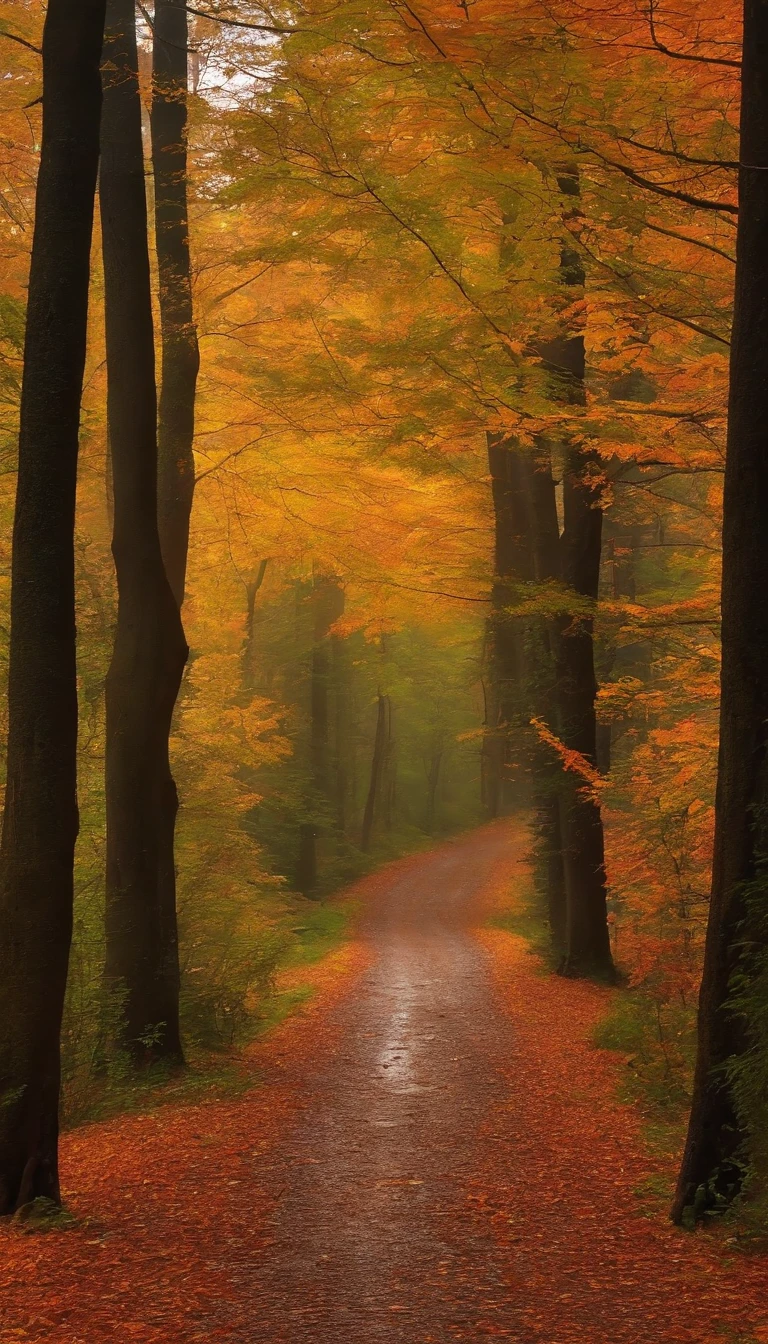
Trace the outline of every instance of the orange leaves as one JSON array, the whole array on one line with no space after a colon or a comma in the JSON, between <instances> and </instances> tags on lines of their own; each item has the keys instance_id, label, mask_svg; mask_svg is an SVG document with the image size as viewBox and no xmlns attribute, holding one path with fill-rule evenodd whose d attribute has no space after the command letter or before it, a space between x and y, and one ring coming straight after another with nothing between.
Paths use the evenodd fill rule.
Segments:
<instances>
[{"instance_id":1,"label":"orange leaves","mask_svg":"<svg viewBox=\"0 0 768 1344\"><path fill-rule=\"evenodd\" d=\"M488 1120L484 1133L495 1140L488 1147L482 1188L492 1192L496 1213L492 1226L524 1288L518 1305L524 1331L548 1344L712 1344L729 1339L768 1339L764 1256L742 1257L735 1264L717 1234L690 1236L669 1226L665 1188L675 1167L676 1153L651 1156L641 1139L641 1114L616 1099L627 1067L615 1054L594 1048L594 1029L615 1001L615 992L543 974L520 939L496 929L478 935L489 953L499 999L511 1018L513 1046L504 1066L509 1092L507 1104ZM513 909L524 904L524 883L512 889Z\"/></svg>"},{"instance_id":2,"label":"orange leaves","mask_svg":"<svg viewBox=\"0 0 768 1344\"><path fill-rule=\"evenodd\" d=\"M583 754L566 746L541 719L534 718L530 721L540 740L552 748L556 753L563 765L564 769L577 775L583 783L585 792L596 798L603 782L599 773Z\"/></svg>"}]
</instances>

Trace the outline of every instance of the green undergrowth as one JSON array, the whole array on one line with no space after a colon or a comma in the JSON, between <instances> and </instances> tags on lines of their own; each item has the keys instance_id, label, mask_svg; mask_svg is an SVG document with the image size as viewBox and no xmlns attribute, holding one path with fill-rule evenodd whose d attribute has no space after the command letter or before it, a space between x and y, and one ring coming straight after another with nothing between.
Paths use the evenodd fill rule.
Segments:
<instances>
[{"instance_id":1,"label":"green undergrowth","mask_svg":"<svg viewBox=\"0 0 768 1344\"><path fill-rule=\"evenodd\" d=\"M515 878L509 889L509 903L493 911L488 921L489 927L496 928L523 938L540 962L542 974L548 974L556 969L556 957L552 947L549 925L544 906L533 875L526 866Z\"/></svg>"},{"instance_id":2,"label":"green undergrowth","mask_svg":"<svg viewBox=\"0 0 768 1344\"><path fill-rule=\"evenodd\" d=\"M302 1009L315 993L311 968L352 938L362 904L349 890L349 884L393 860L434 846L438 838L403 827L379 837L373 853L364 857L356 872L339 872L337 889L309 900L270 878L260 896L259 916L251 930L238 925L240 906L232 900L233 921L224 918L215 891L208 901L188 900L179 913L183 949L181 1011L186 1067L178 1071L158 1063L138 1072L113 1043L119 1035L121 1004L106 993L103 980L103 902L95 879L93 900L82 899L73 947L62 1041L63 1071L62 1123L65 1129L164 1104L185 1104L237 1095L258 1083L258 1073L247 1059L247 1047ZM284 972L293 972L289 984L281 984Z\"/></svg>"},{"instance_id":3,"label":"green undergrowth","mask_svg":"<svg viewBox=\"0 0 768 1344\"><path fill-rule=\"evenodd\" d=\"M96 1002L100 981L86 1006L89 1019L99 1010L101 1033L78 1031L78 1015L72 1015L68 1037L64 1041L64 1128L68 1128L170 1104L181 1105L237 1097L259 1084L259 1072L247 1059L247 1047L301 1009L314 996L311 968L350 939L362 902L342 893L328 900L313 901L291 894L273 932L268 974L255 977L249 1002L243 1011L234 1038L210 1032L201 1038L199 1006L191 1019L194 1034L185 1036L186 1068L180 1069L157 1062L138 1073L120 1050L103 1048L103 1039L114 1034L119 1018L119 1006ZM290 988L279 988L280 971L307 969L307 981L292 977Z\"/></svg>"},{"instance_id":4,"label":"green undergrowth","mask_svg":"<svg viewBox=\"0 0 768 1344\"><path fill-rule=\"evenodd\" d=\"M285 949L276 969L280 971L312 967L349 940L357 923L362 904L360 900L343 894L326 901L309 901L297 898L290 911L286 923L289 936ZM294 983L288 988L274 987L259 1005L254 1034L260 1037L280 1024L301 1008L313 997L314 988L310 978L305 982Z\"/></svg>"},{"instance_id":5,"label":"green undergrowth","mask_svg":"<svg viewBox=\"0 0 768 1344\"><path fill-rule=\"evenodd\" d=\"M673 1196L680 1155L685 1136L695 1055L695 1014L691 1007L661 1001L643 988L620 987L610 1010L595 1029L593 1040L596 1047L614 1052L621 1059L622 1067L618 1089L619 1098L637 1109L642 1117L641 1138L646 1151L656 1167L635 1190L642 1210L650 1217L667 1217Z\"/></svg>"},{"instance_id":6,"label":"green undergrowth","mask_svg":"<svg viewBox=\"0 0 768 1344\"><path fill-rule=\"evenodd\" d=\"M623 1064L618 1096L638 1109L642 1117L641 1138L656 1169L635 1190L642 1210L652 1217L667 1217L671 1206L688 1119L696 1043L696 1020L692 1006L663 1003L652 997L645 988L621 989L610 1012L594 1031L595 1046L616 1052ZM742 1193L732 1206L716 1212L709 1221L717 1224L727 1246L734 1252L765 1254L768 1247L768 1155L758 1146L748 1171ZM732 1336L742 1344L748 1344L748 1337Z\"/></svg>"},{"instance_id":7,"label":"green undergrowth","mask_svg":"<svg viewBox=\"0 0 768 1344\"><path fill-rule=\"evenodd\" d=\"M678 1125L688 1108L695 1055L695 1014L692 1007L661 1001L642 988L621 988L607 1017L596 1028L594 1039L597 1046L621 1054L625 1067L621 1089L625 1099L637 1103L654 1122Z\"/></svg>"}]
</instances>

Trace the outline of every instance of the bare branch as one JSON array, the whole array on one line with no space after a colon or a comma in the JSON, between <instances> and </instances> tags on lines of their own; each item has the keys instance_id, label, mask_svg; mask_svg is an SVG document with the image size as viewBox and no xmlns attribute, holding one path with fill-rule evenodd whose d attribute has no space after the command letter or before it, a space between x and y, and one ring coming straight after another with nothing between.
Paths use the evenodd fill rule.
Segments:
<instances>
[{"instance_id":1,"label":"bare branch","mask_svg":"<svg viewBox=\"0 0 768 1344\"><path fill-rule=\"evenodd\" d=\"M724 58L710 57L674 51L660 41L656 32L654 10L654 0L649 0L649 24L651 37L654 47L668 57L679 60L704 64L722 66L741 70L741 61Z\"/></svg>"}]
</instances>

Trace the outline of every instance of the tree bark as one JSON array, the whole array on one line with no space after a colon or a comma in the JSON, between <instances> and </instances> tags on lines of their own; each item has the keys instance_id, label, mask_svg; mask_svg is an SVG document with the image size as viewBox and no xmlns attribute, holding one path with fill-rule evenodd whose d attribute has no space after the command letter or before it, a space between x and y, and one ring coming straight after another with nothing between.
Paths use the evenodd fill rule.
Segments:
<instances>
[{"instance_id":1,"label":"tree bark","mask_svg":"<svg viewBox=\"0 0 768 1344\"><path fill-rule=\"evenodd\" d=\"M330 725L329 694L332 666L330 636L330 628L343 612L344 595L336 580L330 576L317 575L314 580L311 600L313 609L313 639L310 666L310 761L311 796L308 802L313 812L319 815L331 800L332 789L329 729ZM311 895L317 886L318 876L317 846L319 824L314 820L301 825L299 838L298 885L303 894Z\"/></svg>"},{"instance_id":2,"label":"tree bark","mask_svg":"<svg viewBox=\"0 0 768 1344\"><path fill-rule=\"evenodd\" d=\"M516 722L519 727L525 699L525 674L524 629L511 613L515 600L515 585L533 579L533 549L530 512L525 495L526 460L513 441L501 435L488 434L488 456L494 512L494 578L491 593L491 611L486 630L486 652L489 674L487 693L486 733L483 745L483 795L488 813L492 818L503 812L509 799L513 753L512 729Z\"/></svg>"},{"instance_id":3,"label":"tree bark","mask_svg":"<svg viewBox=\"0 0 768 1344\"><path fill-rule=\"evenodd\" d=\"M188 61L188 14L183 0L156 0L153 30L153 88L151 114L152 155L155 196L155 232L159 282L159 301L162 342L162 370L158 417L158 515L162 553L170 585L179 606L183 604L195 475L193 450L196 384L199 367L199 349L194 318L189 240L187 136Z\"/></svg>"},{"instance_id":4,"label":"tree bark","mask_svg":"<svg viewBox=\"0 0 768 1344\"><path fill-rule=\"evenodd\" d=\"M246 612L245 635L242 652L242 683L244 691L252 691L254 687L254 676L256 645L256 599L264 580L269 562L269 558L263 558L260 563L256 575L246 583L246 599L247 603Z\"/></svg>"},{"instance_id":5,"label":"tree bark","mask_svg":"<svg viewBox=\"0 0 768 1344\"><path fill-rule=\"evenodd\" d=\"M397 745L394 733L394 717L391 697L386 696L387 706L386 737L382 777L382 801L381 814L384 827L389 833L393 828L396 814L397 794Z\"/></svg>"},{"instance_id":6,"label":"tree bark","mask_svg":"<svg viewBox=\"0 0 768 1344\"><path fill-rule=\"evenodd\" d=\"M562 770L559 760L553 760L551 752L541 748L534 752L534 775L537 865L545 887L547 911L553 952L559 964L565 955L567 942L566 881L562 834L560 793L563 785ZM534 579L541 584L562 581L562 557L560 531L550 446L542 437L528 463L525 484L530 515ZM551 619L536 620L529 647L531 695L531 706L537 718L556 723L556 673L555 662L556 632Z\"/></svg>"},{"instance_id":7,"label":"tree bark","mask_svg":"<svg viewBox=\"0 0 768 1344\"><path fill-rule=\"evenodd\" d=\"M560 821L564 860L566 897L566 948L562 969L565 974L613 976L613 966L608 928L603 825L599 803L584 791L582 780L567 772L562 783ZM576 594L594 603L598 596L602 524L600 464L596 456L569 444L563 487L564 524L561 542L563 553L563 578ZM594 662L593 617L582 615L573 620L568 616L559 621L556 642L557 700L557 729L562 742L597 768L597 723L595 705L597 690Z\"/></svg>"},{"instance_id":8,"label":"tree bark","mask_svg":"<svg viewBox=\"0 0 768 1344\"><path fill-rule=\"evenodd\" d=\"M764 599L768 573L768 277L768 9L763 0L747 0L744 7L738 233L724 504L723 546L721 715L712 890L698 1018L698 1051L689 1128L672 1215L679 1222L690 1208L695 1216L734 1196L742 1181L741 1146L747 1138L724 1067L728 1060L740 1055L752 1044L742 1021L727 1010L733 972L741 968L748 931L750 891L765 909L765 867L768 856L768 607ZM754 934L764 947L765 924Z\"/></svg>"},{"instance_id":9,"label":"tree bark","mask_svg":"<svg viewBox=\"0 0 768 1344\"><path fill-rule=\"evenodd\" d=\"M175 901L174 832L178 800L169 762L168 743L172 714L188 652L176 600L166 575L160 545L157 514L157 412L145 187L134 0L107 0L100 189L105 286L109 424L114 486L113 552L118 582L118 612L114 650L106 684L106 774L107 822L106 976L124 992L124 1042L136 1060L182 1059L178 1011L179 972Z\"/></svg>"},{"instance_id":10,"label":"tree bark","mask_svg":"<svg viewBox=\"0 0 768 1344\"><path fill-rule=\"evenodd\" d=\"M428 834L432 834L435 828L437 795L444 748L443 739L441 735L434 741L426 771L427 781L427 794L425 814L425 830Z\"/></svg>"},{"instance_id":11,"label":"tree bark","mask_svg":"<svg viewBox=\"0 0 768 1344\"><path fill-rule=\"evenodd\" d=\"M561 970L566 974L614 978L608 926L603 824L599 803L585 793L583 786L571 772L563 772L559 807L566 894L566 945ZM562 580L580 597L596 604L599 585L602 532L602 465L597 454L572 437L566 440L563 485L563 528L560 540ZM565 616L554 622L552 633L556 667L556 724L559 737L566 747L579 752L590 764L597 765L596 683L594 660L593 625L592 615ZM553 398L568 406L582 407L586 401L586 365L584 331L577 326L541 348L540 354L551 381ZM585 277L580 255L566 241L561 248L560 279L564 291L583 288ZM558 180L563 195L574 199L573 216L578 213L579 171L569 166L562 170Z\"/></svg>"},{"instance_id":12,"label":"tree bark","mask_svg":"<svg viewBox=\"0 0 768 1344\"><path fill-rule=\"evenodd\" d=\"M7 1214L39 1195L60 1202L58 1166L59 1040L72 928L74 848L78 830L76 790L77 701L74 572L74 530L80 410L85 357L91 243L98 158L101 97L99 66L104 26L104 0L49 0L43 36L43 129L29 285L21 405L18 477L12 551L8 763L0 864L0 1214Z\"/></svg>"},{"instance_id":13,"label":"tree bark","mask_svg":"<svg viewBox=\"0 0 768 1344\"><path fill-rule=\"evenodd\" d=\"M353 686L352 670L346 638L332 633L331 638L331 657L334 709L333 713L334 731L333 790L337 831L340 837L346 835L351 788L351 762L350 703Z\"/></svg>"},{"instance_id":14,"label":"tree bark","mask_svg":"<svg viewBox=\"0 0 768 1344\"><path fill-rule=\"evenodd\" d=\"M362 825L361 848L364 853L368 853L371 845L378 795L386 758L389 719L388 698L379 691L377 699L377 718L369 786Z\"/></svg>"}]
</instances>

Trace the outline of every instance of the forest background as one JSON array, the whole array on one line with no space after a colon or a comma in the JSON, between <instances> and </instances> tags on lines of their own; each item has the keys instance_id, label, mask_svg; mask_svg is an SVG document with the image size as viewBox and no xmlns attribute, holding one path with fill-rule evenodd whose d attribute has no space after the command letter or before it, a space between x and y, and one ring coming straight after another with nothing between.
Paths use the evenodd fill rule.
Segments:
<instances>
[{"instance_id":1,"label":"forest background","mask_svg":"<svg viewBox=\"0 0 768 1344\"><path fill-rule=\"evenodd\" d=\"M530 804L530 762L544 749L600 800L605 825L612 951L630 986L610 1031L659 1107L680 1112L688 1100L711 855L717 732L719 548L735 206L738 16L691 3L684 18L630 0L614 5L368 3L190 7L190 233L201 366L196 413L194 508L183 620L191 652L173 727L173 767L181 798L177 845L183 1024L186 1046L203 1051L237 1046L266 1012L276 970L332 934L339 912L323 900L370 864L501 811ZM77 530L81 825L76 867L76 926L64 1028L65 1116L74 1122L103 1101L111 1004L104 989L104 685L115 623L100 254L95 246ZM39 143L40 6L0 5L6 73L2 83L0 356L3 655L7 653L10 554L25 296ZM603 527L598 600L558 583L500 573L491 447L525 453L577 443ZM577 624L594 618L600 747L596 769L538 722L525 689L499 714L492 645L499 615L525 638L553 613ZM587 353L584 403L563 404L540 356L566 324L582 330ZM144 97L149 118L151 14L140 10ZM544 854L539 844L538 899L532 899L531 928L544 941ZM577 254L584 282L568 295L562 287L563 248ZM119 1084L124 1066L116 1054L106 1066Z\"/></svg>"}]
</instances>

